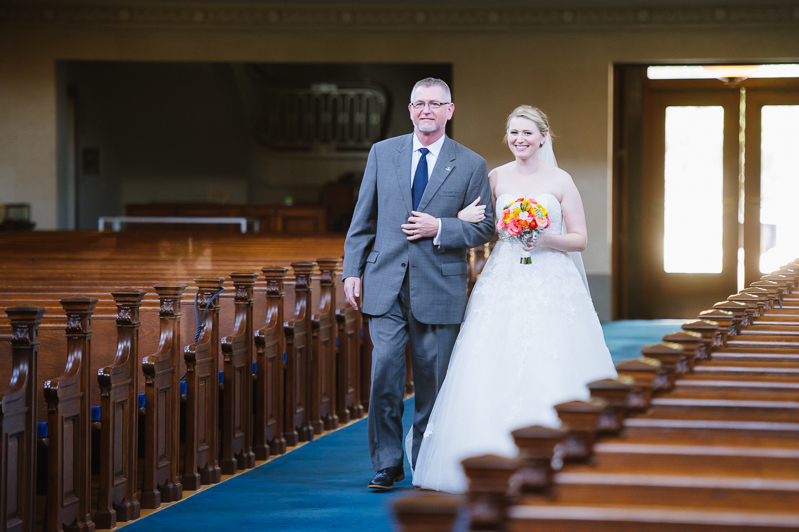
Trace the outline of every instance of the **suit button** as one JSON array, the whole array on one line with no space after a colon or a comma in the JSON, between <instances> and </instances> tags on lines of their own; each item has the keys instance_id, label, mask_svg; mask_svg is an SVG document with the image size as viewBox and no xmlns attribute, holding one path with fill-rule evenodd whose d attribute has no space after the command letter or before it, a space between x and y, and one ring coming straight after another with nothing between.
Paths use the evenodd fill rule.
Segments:
<instances>
[{"instance_id":1,"label":"suit button","mask_svg":"<svg viewBox=\"0 0 799 532\"><path fill-rule=\"evenodd\" d=\"M403 267L406 267L406 263L401 263L402 268Z\"/></svg>"}]
</instances>

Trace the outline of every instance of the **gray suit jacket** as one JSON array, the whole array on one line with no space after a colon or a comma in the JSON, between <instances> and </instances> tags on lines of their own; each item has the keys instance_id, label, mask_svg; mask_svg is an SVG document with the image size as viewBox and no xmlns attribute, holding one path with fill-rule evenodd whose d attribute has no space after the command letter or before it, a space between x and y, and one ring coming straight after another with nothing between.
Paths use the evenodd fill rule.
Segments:
<instances>
[{"instance_id":1,"label":"gray suit jacket","mask_svg":"<svg viewBox=\"0 0 799 532\"><path fill-rule=\"evenodd\" d=\"M432 237L410 242L399 226L407 222L412 210L412 197L410 179L412 159L412 134L377 142L370 151L353 218L346 239L342 277L363 276L362 311L370 315L381 315L387 312L398 296L407 270L409 278L411 308L415 319L428 324L457 324L462 321L466 306L467 258L468 249L488 242L494 234L494 214L485 160L475 153L446 137L418 209L442 220L440 246L434 246ZM486 207L486 219L474 225L457 219L457 213L479 196Z\"/></svg>"}]
</instances>

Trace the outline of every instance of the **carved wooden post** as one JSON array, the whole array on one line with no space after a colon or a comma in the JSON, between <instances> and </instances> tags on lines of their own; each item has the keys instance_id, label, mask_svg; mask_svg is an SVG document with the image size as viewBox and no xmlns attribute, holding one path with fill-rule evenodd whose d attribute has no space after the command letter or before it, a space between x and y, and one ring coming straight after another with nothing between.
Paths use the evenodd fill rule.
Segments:
<instances>
[{"instance_id":1,"label":"carved wooden post","mask_svg":"<svg viewBox=\"0 0 799 532\"><path fill-rule=\"evenodd\" d=\"M694 332L702 336L702 342L697 351L697 360L710 360L713 348L717 341L718 331L719 328L718 323L706 320L695 320L681 326L682 330L688 332Z\"/></svg>"},{"instance_id":2,"label":"carved wooden post","mask_svg":"<svg viewBox=\"0 0 799 532\"><path fill-rule=\"evenodd\" d=\"M507 519L508 496L510 491L510 479L516 472L524 466L524 460L517 458L510 458L493 455L483 455L469 458L462 461L465 473L469 480L468 499L468 504L470 516L470 531L478 530L499 532L505 530Z\"/></svg>"},{"instance_id":3,"label":"carved wooden post","mask_svg":"<svg viewBox=\"0 0 799 532\"><path fill-rule=\"evenodd\" d=\"M572 401L555 405L559 417L569 428L569 433L563 445L563 460L578 461L590 460L593 456L593 447L596 437L598 422L602 414L608 407L608 402L603 399L592 398L587 401Z\"/></svg>"},{"instance_id":4,"label":"carved wooden post","mask_svg":"<svg viewBox=\"0 0 799 532\"><path fill-rule=\"evenodd\" d=\"M687 366L687 370L681 373L693 373L695 364L702 341L702 337L700 333L685 331L681 331L675 333L667 334L662 338L663 342L679 344L683 349L683 353L686 359Z\"/></svg>"},{"instance_id":5,"label":"carved wooden post","mask_svg":"<svg viewBox=\"0 0 799 532\"><path fill-rule=\"evenodd\" d=\"M598 432L614 433L618 432L623 426L624 419L627 413L630 395L635 387L635 381L629 377L620 376L614 379L605 379L591 382L587 384L592 398L604 399L608 403L608 407L603 412L598 422L597 428Z\"/></svg>"},{"instance_id":6,"label":"carved wooden post","mask_svg":"<svg viewBox=\"0 0 799 532\"><path fill-rule=\"evenodd\" d=\"M763 287L757 286L751 286L741 290L739 294L746 294L755 296L757 298L756 309L753 315L753 318L757 318L763 316L765 311L771 309L771 305L774 299L771 296L769 290Z\"/></svg>"},{"instance_id":7,"label":"carved wooden post","mask_svg":"<svg viewBox=\"0 0 799 532\"><path fill-rule=\"evenodd\" d=\"M358 323L360 326L360 332L359 337L361 345L359 350L360 358L359 366L360 370L360 376L357 389L360 397L361 414L365 413L369 408L371 393L371 374L373 343L372 342L368 324L368 319L364 317L362 313L358 311Z\"/></svg>"},{"instance_id":8,"label":"carved wooden post","mask_svg":"<svg viewBox=\"0 0 799 532\"><path fill-rule=\"evenodd\" d=\"M279 455L286 452L286 442L283 436L285 406L284 391L284 353L283 302L284 294L283 285L288 268L280 266L272 266L261 269L266 279L266 312L265 327L255 333L257 371L255 403L254 442L253 449L257 460L267 460L271 454Z\"/></svg>"},{"instance_id":9,"label":"carved wooden post","mask_svg":"<svg viewBox=\"0 0 799 532\"><path fill-rule=\"evenodd\" d=\"M727 341L727 337L731 330L733 325L733 316L732 312L713 309L700 312L698 319L712 321L718 323L718 330L713 345L714 349L719 349L724 347Z\"/></svg>"},{"instance_id":10,"label":"carved wooden post","mask_svg":"<svg viewBox=\"0 0 799 532\"><path fill-rule=\"evenodd\" d=\"M95 525L91 518L91 402L90 398L91 338L91 317L98 300L94 298L72 297L60 300L67 317L66 329L68 358L64 375L44 382L44 393L48 406L48 424L51 444L48 450L48 483L46 527L48 531L62 531L65 527L82 532L94 532Z\"/></svg>"},{"instance_id":11,"label":"carved wooden post","mask_svg":"<svg viewBox=\"0 0 799 532\"><path fill-rule=\"evenodd\" d=\"M661 368L665 371L666 377L664 381L655 383L655 390L667 390L672 389L675 379L679 376L687 372L688 366L682 345L669 343L662 343L643 347L641 351L645 358L651 358L661 362Z\"/></svg>"},{"instance_id":12,"label":"carved wooden post","mask_svg":"<svg viewBox=\"0 0 799 532\"><path fill-rule=\"evenodd\" d=\"M294 446L300 441L311 441L314 436L313 428L310 423L310 415L308 408L310 385L310 366L309 362L310 340L311 276L316 265L315 263L292 263L295 279L295 309L293 319L285 323L286 347L286 407L284 437L288 446Z\"/></svg>"},{"instance_id":13,"label":"carved wooden post","mask_svg":"<svg viewBox=\"0 0 799 532\"><path fill-rule=\"evenodd\" d=\"M553 458L563 450L563 443L569 434L569 426L563 425L559 428L554 428L536 425L515 430L511 433L519 450L519 457L526 463L511 477L510 484L523 493L546 493L551 489L554 471L552 466Z\"/></svg>"},{"instance_id":14,"label":"carved wooden post","mask_svg":"<svg viewBox=\"0 0 799 532\"><path fill-rule=\"evenodd\" d=\"M194 279L198 289L198 304L200 309L206 309L200 337L198 343L189 345L184 348L184 358L187 366L185 378L187 385L186 420L186 437L185 444L183 486L189 490L197 490L203 484L213 484L221 481L221 470L218 464L218 422L219 388L218 384L219 360L219 299L215 295L222 290L224 279L220 277Z\"/></svg>"},{"instance_id":15,"label":"carved wooden post","mask_svg":"<svg viewBox=\"0 0 799 532\"><path fill-rule=\"evenodd\" d=\"M45 308L31 305L19 305L5 309L10 320L12 331L11 343L12 357L12 374L7 388L0 390L0 532L10 531L31 532L35 531L36 472L37 466L36 461L38 356L39 343L38 330Z\"/></svg>"},{"instance_id":16,"label":"carved wooden post","mask_svg":"<svg viewBox=\"0 0 799 532\"><path fill-rule=\"evenodd\" d=\"M652 394L659 377L663 372L660 361L652 359L645 358L643 359L634 359L621 362L615 365L617 372L620 377L624 376L632 378L635 383L628 400L628 408L631 410L645 410L649 408Z\"/></svg>"},{"instance_id":17,"label":"carved wooden post","mask_svg":"<svg viewBox=\"0 0 799 532\"><path fill-rule=\"evenodd\" d=\"M462 498L438 493L419 493L398 497L392 504L392 508L399 524L401 532L449 532L453 529Z\"/></svg>"},{"instance_id":18,"label":"carved wooden post","mask_svg":"<svg viewBox=\"0 0 799 532\"><path fill-rule=\"evenodd\" d=\"M139 310L146 292L130 288L111 293L117 306L117 326L118 336L116 357L112 365L99 369L98 378L101 395L100 477L98 491L98 510L95 516L96 525L102 529L114 528L117 522L139 519L140 507L136 491L138 428L139 329L140 325Z\"/></svg>"},{"instance_id":19,"label":"carved wooden post","mask_svg":"<svg viewBox=\"0 0 799 532\"><path fill-rule=\"evenodd\" d=\"M779 284L773 281L763 280L752 282L751 285L751 289L755 288L762 289L767 291L767 302L764 306L764 311L780 305L777 301L780 296L780 289Z\"/></svg>"},{"instance_id":20,"label":"carved wooden post","mask_svg":"<svg viewBox=\"0 0 799 532\"><path fill-rule=\"evenodd\" d=\"M360 312L355 310L347 303L345 307L336 311L336 317L338 329L338 338L337 383L336 404L337 414L342 423L346 423L353 419L357 419L363 416L363 408L358 399L357 391L360 369L359 365L360 343L358 322L363 321Z\"/></svg>"},{"instance_id":21,"label":"carved wooden post","mask_svg":"<svg viewBox=\"0 0 799 532\"><path fill-rule=\"evenodd\" d=\"M790 286L793 282L787 276L779 274L769 274L761 276L760 281L772 281L777 283L779 287L778 290L778 298L781 299L784 295L790 291Z\"/></svg>"},{"instance_id":22,"label":"carved wooden post","mask_svg":"<svg viewBox=\"0 0 799 532\"><path fill-rule=\"evenodd\" d=\"M152 509L157 508L164 502L173 502L181 499L183 490L179 475L180 409L180 369L179 355L181 347L180 329L181 313L181 299L186 286L182 284L164 284L154 286L160 301L160 336L158 349L155 354L142 358L142 369L145 376L145 463L141 503L142 508Z\"/></svg>"},{"instance_id":23,"label":"carved wooden post","mask_svg":"<svg viewBox=\"0 0 799 532\"><path fill-rule=\"evenodd\" d=\"M761 299L758 295L741 291L741 293L733 294L729 295L727 300L731 302L742 303L746 305L740 326L750 326L754 321L754 319L760 316L760 309L762 309L766 299L764 293ZM720 308L723 310L732 310L725 307L716 307L714 304L714 308ZM740 332L740 328L737 330Z\"/></svg>"},{"instance_id":24,"label":"carved wooden post","mask_svg":"<svg viewBox=\"0 0 799 532\"><path fill-rule=\"evenodd\" d=\"M745 303L727 300L718 302L713 305L713 310L727 311L731 313L731 323L728 332L728 336L733 336L739 334L741 325L748 325L747 304Z\"/></svg>"},{"instance_id":25,"label":"carved wooden post","mask_svg":"<svg viewBox=\"0 0 799 532\"><path fill-rule=\"evenodd\" d=\"M336 333L337 329L335 315L335 272L342 259L334 258L323 258L316 260L321 272L320 287L320 303L319 314L312 315L312 378L310 410L311 423L315 433L321 434L325 430L332 430L338 427L339 421L335 411L335 353Z\"/></svg>"},{"instance_id":26,"label":"carved wooden post","mask_svg":"<svg viewBox=\"0 0 799 532\"><path fill-rule=\"evenodd\" d=\"M253 420L252 412L253 400L253 381L252 377L253 349L253 290L258 274L253 272L231 274L235 289L235 326L233 335L222 339L224 385L222 431L222 459L220 464L222 473L230 475L236 473L238 469L247 469L255 466L255 456L252 450Z\"/></svg>"}]
</instances>

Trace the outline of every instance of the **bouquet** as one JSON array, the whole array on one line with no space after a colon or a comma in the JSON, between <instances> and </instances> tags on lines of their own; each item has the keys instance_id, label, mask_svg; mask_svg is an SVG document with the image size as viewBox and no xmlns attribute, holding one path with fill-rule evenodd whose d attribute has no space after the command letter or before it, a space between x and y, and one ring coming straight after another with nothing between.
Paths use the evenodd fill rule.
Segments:
<instances>
[{"instance_id":1,"label":"bouquet","mask_svg":"<svg viewBox=\"0 0 799 532\"><path fill-rule=\"evenodd\" d=\"M505 207L502 212L497 223L497 227L500 239L504 241L517 242L522 245L526 245L530 241L535 242L538 237L540 230L549 227L550 223L547 209L533 199L519 198ZM522 251L520 264L532 264L530 252Z\"/></svg>"}]
</instances>

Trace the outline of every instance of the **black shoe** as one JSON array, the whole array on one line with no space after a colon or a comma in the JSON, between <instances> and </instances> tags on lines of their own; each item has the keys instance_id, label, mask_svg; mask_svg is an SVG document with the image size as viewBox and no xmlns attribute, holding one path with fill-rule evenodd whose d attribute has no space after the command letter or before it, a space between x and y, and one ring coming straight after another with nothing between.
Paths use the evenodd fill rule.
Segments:
<instances>
[{"instance_id":1,"label":"black shoe","mask_svg":"<svg viewBox=\"0 0 799 532\"><path fill-rule=\"evenodd\" d=\"M393 489L395 483L405 479L404 471L402 466L396 466L383 469L377 472L375 476L370 480L368 487L372 489L381 490L388 490Z\"/></svg>"}]
</instances>

